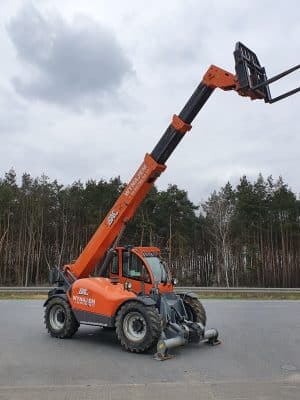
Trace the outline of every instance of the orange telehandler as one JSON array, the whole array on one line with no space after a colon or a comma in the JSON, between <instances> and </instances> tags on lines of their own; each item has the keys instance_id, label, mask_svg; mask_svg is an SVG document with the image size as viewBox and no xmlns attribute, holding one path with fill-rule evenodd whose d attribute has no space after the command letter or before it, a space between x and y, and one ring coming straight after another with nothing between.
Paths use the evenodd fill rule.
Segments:
<instances>
[{"instance_id":1,"label":"orange telehandler","mask_svg":"<svg viewBox=\"0 0 300 400\"><path fill-rule=\"evenodd\" d=\"M174 115L171 123L151 153L146 155L141 165L76 261L62 268L56 267L50 271L50 282L57 285L54 289L50 290L45 305L45 320L46 328L52 336L59 338L72 337L81 324L114 328L121 345L131 352L144 352L157 346L156 358L162 360L169 357L168 350L191 341L195 342L204 341L213 345L219 343L217 329L206 329L206 314L203 306L194 293L174 293L175 280L160 257L160 249L155 247L118 246L126 225L133 217L138 207L166 167L165 163L191 126L193 120L216 88L224 90L235 90L239 95L257 99L262 99L267 103L273 103L298 92L300 87L274 98L270 96L269 84L298 69L298 65L268 80L265 69L261 66L255 53L238 41L234 53L236 75L213 65L208 69L200 83L178 116ZM100 262L100 271L97 277L90 276Z\"/></svg>"}]
</instances>

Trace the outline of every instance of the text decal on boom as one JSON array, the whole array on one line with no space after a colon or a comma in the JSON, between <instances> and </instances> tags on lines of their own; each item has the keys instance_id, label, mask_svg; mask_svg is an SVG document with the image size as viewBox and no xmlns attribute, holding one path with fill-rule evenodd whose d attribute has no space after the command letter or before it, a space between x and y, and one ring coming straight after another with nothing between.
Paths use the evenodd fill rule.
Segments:
<instances>
[{"instance_id":1,"label":"text decal on boom","mask_svg":"<svg viewBox=\"0 0 300 400\"><path fill-rule=\"evenodd\" d=\"M144 178L148 171L148 168L146 164L144 162L128 185L124 193L125 193L126 196L130 196L134 195L140 185L144 180Z\"/></svg>"}]
</instances>

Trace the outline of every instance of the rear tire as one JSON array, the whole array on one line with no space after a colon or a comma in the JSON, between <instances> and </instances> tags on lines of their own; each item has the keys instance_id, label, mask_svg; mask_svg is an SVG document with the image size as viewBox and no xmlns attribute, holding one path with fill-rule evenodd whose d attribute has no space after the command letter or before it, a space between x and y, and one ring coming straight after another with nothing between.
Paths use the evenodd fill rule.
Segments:
<instances>
[{"instance_id":1,"label":"rear tire","mask_svg":"<svg viewBox=\"0 0 300 400\"><path fill-rule=\"evenodd\" d=\"M144 304L137 302L130 302L124 304L117 313L115 325L116 327L116 332L118 339L123 347L128 351L138 353L147 351L152 347L157 344L162 332L161 318L156 308L152 306L145 306Z\"/></svg>"},{"instance_id":2,"label":"rear tire","mask_svg":"<svg viewBox=\"0 0 300 400\"><path fill-rule=\"evenodd\" d=\"M60 297L55 297L52 299L50 299L46 306L44 320L46 327L51 336L63 339L72 337L78 329L80 325L76 319L68 302Z\"/></svg>"},{"instance_id":3,"label":"rear tire","mask_svg":"<svg viewBox=\"0 0 300 400\"><path fill-rule=\"evenodd\" d=\"M207 318L206 316L206 312L204 307L198 298L194 298L190 296L186 295L182 295L183 302L189 317L193 322L200 322L205 328L206 324L206 320Z\"/></svg>"}]
</instances>

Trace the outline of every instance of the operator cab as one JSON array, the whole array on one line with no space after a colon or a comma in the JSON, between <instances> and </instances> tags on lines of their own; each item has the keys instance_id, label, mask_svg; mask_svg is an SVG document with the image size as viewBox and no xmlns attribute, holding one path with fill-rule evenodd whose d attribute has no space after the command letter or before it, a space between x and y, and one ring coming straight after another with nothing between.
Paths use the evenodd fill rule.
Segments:
<instances>
[{"instance_id":1,"label":"operator cab","mask_svg":"<svg viewBox=\"0 0 300 400\"><path fill-rule=\"evenodd\" d=\"M118 247L112 261L110 268L110 278L118 278L120 283L131 282L132 290L137 293L142 292L148 294L155 285L158 285L159 290L162 292L169 292L173 290L173 284L170 274L160 256L160 249L155 247Z\"/></svg>"}]
</instances>

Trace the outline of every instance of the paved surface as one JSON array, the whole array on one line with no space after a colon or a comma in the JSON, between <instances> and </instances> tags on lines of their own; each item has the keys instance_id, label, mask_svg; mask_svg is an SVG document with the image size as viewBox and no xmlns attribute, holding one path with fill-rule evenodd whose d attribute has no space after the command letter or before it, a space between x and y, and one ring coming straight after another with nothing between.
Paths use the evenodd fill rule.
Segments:
<instances>
[{"instance_id":1,"label":"paved surface","mask_svg":"<svg viewBox=\"0 0 300 400\"><path fill-rule=\"evenodd\" d=\"M46 333L42 320L42 301L1 300L0 308L0 400L9 399L110 399L200 399L237 400L260 399L300 399L300 301L250 301L208 300L204 301L208 316L208 326L217 328L223 341L221 346L213 347L191 344L174 351L176 358L165 362L154 361L151 354L139 355L127 353L118 345L114 333L97 328L82 326L72 339L61 340L52 338Z\"/></svg>"}]
</instances>

